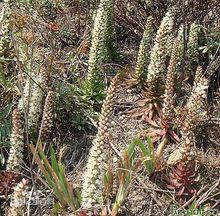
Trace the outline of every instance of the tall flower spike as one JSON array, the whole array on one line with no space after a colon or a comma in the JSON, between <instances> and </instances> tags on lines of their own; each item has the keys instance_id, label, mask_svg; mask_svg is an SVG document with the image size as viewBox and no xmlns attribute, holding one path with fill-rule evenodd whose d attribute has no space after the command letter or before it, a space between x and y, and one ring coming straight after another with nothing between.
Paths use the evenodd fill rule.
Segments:
<instances>
[{"instance_id":1,"label":"tall flower spike","mask_svg":"<svg viewBox=\"0 0 220 216\"><path fill-rule=\"evenodd\" d=\"M181 142L181 146L173 152L172 153L169 158L167 162L169 164L175 164L179 162L180 161L187 162L193 159L195 153L194 148L194 133L195 129L200 123L203 119L206 113L204 109L205 100L206 96L206 91L208 87L208 80L204 78L201 78L199 82L196 86L194 86L190 97L185 107L186 113L183 114L186 116L184 121L182 125L181 126L180 131L182 135Z\"/></svg>"},{"instance_id":2,"label":"tall flower spike","mask_svg":"<svg viewBox=\"0 0 220 216\"><path fill-rule=\"evenodd\" d=\"M171 11L168 11L165 15L157 32L157 33L154 46L150 57L150 63L148 67L147 82L148 85L150 90L155 94L157 93L161 83L165 75L166 67L166 50L168 37L169 37L172 31L173 25L173 15Z\"/></svg>"},{"instance_id":3,"label":"tall flower spike","mask_svg":"<svg viewBox=\"0 0 220 216\"><path fill-rule=\"evenodd\" d=\"M192 130L198 125L199 121L201 121L204 116L205 113L204 108L204 103L206 96L206 91L208 88L208 80L205 78L201 78L199 82L196 86L194 86L192 90L191 95L186 105L186 115L185 119L183 123L183 127L181 128L183 132L187 132Z\"/></svg>"},{"instance_id":4,"label":"tall flower spike","mask_svg":"<svg viewBox=\"0 0 220 216\"><path fill-rule=\"evenodd\" d=\"M103 183L106 163L107 154L107 150L108 146L107 147L106 139L108 135L107 131L110 124L110 116L112 112L117 88L118 76L114 77L108 90L107 96L103 104L100 116L98 132L93 142L93 145L90 151L88 160L84 177L84 180L82 192L82 207L86 209L90 208L95 205L103 205L103 197L104 181Z\"/></svg>"},{"instance_id":5,"label":"tall flower spike","mask_svg":"<svg viewBox=\"0 0 220 216\"><path fill-rule=\"evenodd\" d=\"M135 73L135 80L139 82L145 80L147 75L147 67L149 63L150 43L152 37L153 29L153 18L150 16L147 21L145 28L145 29L141 42L139 49L137 63Z\"/></svg>"},{"instance_id":6,"label":"tall flower spike","mask_svg":"<svg viewBox=\"0 0 220 216\"><path fill-rule=\"evenodd\" d=\"M37 83L33 83L32 92L31 99L30 97L28 120L28 124L29 128L35 128L38 126L41 114L42 114L42 103L44 94L43 90L44 86L45 88L46 76L44 71L41 71L36 77L35 82Z\"/></svg>"},{"instance_id":7,"label":"tall flower spike","mask_svg":"<svg viewBox=\"0 0 220 216\"><path fill-rule=\"evenodd\" d=\"M2 9L0 21L1 23L1 30L0 47L0 56L3 56L9 47L10 41L10 20L12 12L11 11L12 6L13 2L12 0L5 0L4 3L4 5Z\"/></svg>"},{"instance_id":8,"label":"tall flower spike","mask_svg":"<svg viewBox=\"0 0 220 216\"><path fill-rule=\"evenodd\" d=\"M191 24L190 28L188 44L188 53L189 59L191 63L197 63L198 61L199 52L198 47L199 49L198 42L199 27L198 24L195 22Z\"/></svg>"},{"instance_id":9,"label":"tall flower spike","mask_svg":"<svg viewBox=\"0 0 220 216\"><path fill-rule=\"evenodd\" d=\"M194 79L194 87L198 82L199 84L199 82L203 75L203 70L201 66L199 65L197 68Z\"/></svg>"},{"instance_id":10,"label":"tall flower spike","mask_svg":"<svg viewBox=\"0 0 220 216\"><path fill-rule=\"evenodd\" d=\"M21 216L25 215L25 211L28 197L28 180L24 179L22 179L21 182L18 183L17 186L14 187L14 191L11 197L10 205L8 213L8 216Z\"/></svg>"},{"instance_id":11,"label":"tall flower spike","mask_svg":"<svg viewBox=\"0 0 220 216\"><path fill-rule=\"evenodd\" d=\"M52 124L53 116L53 109L54 97L54 93L51 91L49 91L46 98L44 107L43 116L41 124L41 129L40 127L41 135L42 139L46 138L46 137L50 132Z\"/></svg>"},{"instance_id":12,"label":"tall flower spike","mask_svg":"<svg viewBox=\"0 0 220 216\"><path fill-rule=\"evenodd\" d=\"M30 98L32 97L32 89L33 81L29 78L26 79L26 80L22 94L22 96L19 100L18 107L20 111L24 113L25 111L29 111L25 109L28 107L29 99Z\"/></svg>"},{"instance_id":13,"label":"tall flower spike","mask_svg":"<svg viewBox=\"0 0 220 216\"><path fill-rule=\"evenodd\" d=\"M175 36L172 31L167 38L166 47L166 55L170 57L172 52L174 42L175 38Z\"/></svg>"},{"instance_id":14,"label":"tall flower spike","mask_svg":"<svg viewBox=\"0 0 220 216\"><path fill-rule=\"evenodd\" d=\"M220 66L220 56L218 56L208 67L206 72L209 77L211 77L216 71Z\"/></svg>"},{"instance_id":15,"label":"tall flower spike","mask_svg":"<svg viewBox=\"0 0 220 216\"><path fill-rule=\"evenodd\" d=\"M184 28L182 24L179 28L178 32L178 36L179 46L177 54L177 71L176 69L177 76L179 71L178 69L180 68L183 58L184 52Z\"/></svg>"},{"instance_id":16,"label":"tall flower spike","mask_svg":"<svg viewBox=\"0 0 220 216\"><path fill-rule=\"evenodd\" d=\"M190 97L186 105L186 117L181 128L182 136L182 141L185 149L184 154L185 152L185 158L187 159L189 158L189 154L192 153L191 148L193 148L193 144L194 144L193 140L194 130L203 119L206 113L204 109L205 100L207 92L206 91L208 88L208 80L204 78L200 78L200 79L199 83L195 86L194 86Z\"/></svg>"},{"instance_id":17,"label":"tall flower spike","mask_svg":"<svg viewBox=\"0 0 220 216\"><path fill-rule=\"evenodd\" d=\"M96 86L97 82L99 83L101 74L100 75L101 65L106 57L107 53L106 52L106 46L110 37L109 33L111 33L109 31L111 27L109 26L111 23L113 11L113 0L101 0L95 18L94 23L94 27L92 35L92 42L89 56L88 67L88 73L87 80L89 85L93 90Z\"/></svg>"},{"instance_id":18,"label":"tall flower spike","mask_svg":"<svg viewBox=\"0 0 220 216\"><path fill-rule=\"evenodd\" d=\"M19 172L21 168L21 165L23 157L23 147L24 149L23 134L20 119L20 113L18 109L16 108L13 112L12 122L13 126L12 130L11 139L10 137L11 146L8 159L7 164L6 170L10 171L14 171Z\"/></svg>"},{"instance_id":19,"label":"tall flower spike","mask_svg":"<svg viewBox=\"0 0 220 216\"><path fill-rule=\"evenodd\" d=\"M164 120L166 121L172 118L173 107L173 103L174 85L174 81L177 64L177 57L179 57L175 54L178 52L178 44L179 46L178 38L176 38L174 45L172 50L171 57L170 61L166 78L165 90L163 108L163 112Z\"/></svg>"}]
</instances>

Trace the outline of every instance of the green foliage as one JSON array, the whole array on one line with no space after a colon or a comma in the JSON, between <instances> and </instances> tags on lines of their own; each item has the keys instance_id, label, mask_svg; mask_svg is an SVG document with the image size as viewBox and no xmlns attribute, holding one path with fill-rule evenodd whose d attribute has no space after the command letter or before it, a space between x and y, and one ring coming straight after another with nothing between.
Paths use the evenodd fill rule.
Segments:
<instances>
[{"instance_id":1,"label":"green foliage","mask_svg":"<svg viewBox=\"0 0 220 216\"><path fill-rule=\"evenodd\" d=\"M141 149L142 157L143 155L143 160L142 162L144 165L148 174L149 175L150 175L154 172L156 164L154 150L154 148L152 140L149 137L147 140L147 145L145 146L144 142L138 139L134 140L134 143Z\"/></svg>"},{"instance_id":2,"label":"green foliage","mask_svg":"<svg viewBox=\"0 0 220 216\"><path fill-rule=\"evenodd\" d=\"M55 111L57 121L62 120L62 124L70 125L74 128L80 131L84 131L90 127L89 122L89 118L95 119L98 120L98 116L96 112L93 110L100 110L102 98L101 97L97 97L97 103L91 100L89 96L84 94L83 89L79 87L76 85L69 85L67 86L62 83L58 83L56 87L56 91L58 94L58 98L56 101Z\"/></svg>"},{"instance_id":3,"label":"green foliage","mask_svg":"<svg viewBox=\"0 0 220 216\"><path fill-rule=\"evenodd\" d=\"M83 84L82 88L78 88L77 91L78 95L80 95L83 102L86 103L96 103L100 104L103 100L105 98L106 94L104 90L104 85L103 83L98 81L99 82L90 82L90 80L86 80Z\"/></svg>"},{"instance_id":4,"label":"green foliage","mask_svg":"<svg viewBox=\"0 0 220 216\"><path fill-rule=\"evenodd\" d=\"M124 152L122 159L119 164L119 166L117 172L119 182L119 186L116 197L111 216L116 215L119 209L126 197L129 190L129 187L134 177L134 176L138 169L141 163L141 161L134 156L136 156L135 145L136 147L136 142L132 142Z\"/></svg>"},{"instance_id":5,"label":"green foliage","mask_svg":"<svg viewBox=\"0 0 220 216\"><path fill-rule=\"evenodd\" d=\"M219 46L220 48L220 31L216 30L217 31L210 31L210 29L203 28L203 37L200 37L200 40L204 39L203 40L201 46L200 45L199 49L202 53L203 54L208 54L209 59L213 59L213 57L215 54L218 48Z\"/></svg>"},{"instance_id":6,"label":"green foliage","mask_svg":"<svg viewBox=\"0 0 220 216\"><path fill-rule=\"evenodd\" d=\"M133 140L125 151L124 150L123 156L119 163L119 168L118 166L117 174L119 182L119 185L117 193L116 198L111 215L112 216L116 215L119 209L126 197L129 190L129 188L132 182L135 178L141 164L145 164L144 165L147 171L147 174L150 175L154 172L156 163L155 160L154 149L152 141L149 137L147 141L147 146L139 139L137 139ZM137 149L136 151L137 146L140 149L143 157L140 160L140 158L137 154ZM112 173L111 175L106 176L106 182L109 183L112 177Z\"/></svg>"},{"instance_id":7,"label":"green foliage","mask_svg":"<svg viewBox=\"0 0 220 216\"><path fill-rule=\"evenodd\" d=\"M57 161L55 153L55 152L52 146L50 149L50 157L51 163L50 163L45 154L43 150L42 145L43 144L39 143L38 147L35 151L34 145L30 145L31 150L35 160L38 165L39 168L42 172L49 186L53 191L54 194L63 207L65 207L69 206L73 211L77 210L80 206L80 202L81 198L78 189L73 190L73 189L66 176L64 167L61 163Z\"/></svg>"}]
</instances>

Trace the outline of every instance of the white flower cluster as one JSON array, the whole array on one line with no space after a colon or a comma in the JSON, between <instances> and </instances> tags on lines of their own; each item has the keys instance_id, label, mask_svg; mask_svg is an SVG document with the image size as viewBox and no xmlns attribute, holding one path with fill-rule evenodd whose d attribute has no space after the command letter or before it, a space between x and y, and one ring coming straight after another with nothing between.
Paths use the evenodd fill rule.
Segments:
<instances>
[{"instance_id":1,"label":"white flower cluster","mask_svg":"<svg viewBox=\"0 0 220 216\"><path fill-rule=\"evenodd\" d=\"M166 64L166 55L167 41L172 31L173 25L173 16L171 11L168 11L165 15L157 32L157 33L154 46L150 57L150 63L148 67L147 82L150 89L154 92L156 91L156 85L159 85L160 80L164 78L166 67L165 62Z\"/></svg>"},{"instance_id":2,"label":"white flower cluster","mask_svg":"<svg viewBox=\"0 0 220 216\"><path fill-rule=\"evenodd\" d=\"M23 91L22 96L19 101L18 104L18 106L19 110L23 112L24 113L26 111L28 110L25 110L28 106L29 97L30 99L32 95L32 90L31 86L33 85L33 81L29 78L27 78L25 84Z\"/></svg>"},{"instance_id":3,"label":"white flower cluster","mask_svg":"<svg viewBox=\"0 0 220 216\"><path fill-rule=\"evenodd\" d=\"M173 100L174 88L174 82L175 74L177 66L177 57L176 53L178 52L179 47L179 43L178 38L177 38L174 43L172 52L170 60L166 78L165 91L164 96L163 111L164 119L165 121L171 119L172 117L173 110L174 106Z\"/></svg>"},{"instance_id":4,"label":"white flower cluster","mask_svg":"<svg viewBox=\"0 0 220 216\"><path fill-rule=\"evenodd\" d=\"M53 91L49 91L46 98L44 108L42 120L41 125L41 135L43 139L49 134L51 129L53 117L53 109L54 95Z\"/></svg>"},{"instance_id":5,"label":"white flower cluster","mask_svg":"<svg viewBox=\"0 0 220 216\"><path fill-rule=\"evenodd\" d=\"M106 43L108 39L109 28L109 22L110 24L112 18L113 4L113 0L101 0L95 17L93 30L92 37L92 41L89 58L88 65L88 75L87 79L92 83L96 83L99 79L100 73L100 67L105 57L105 49Z\"/></svg>"},{"instance_id":6,"label":"white flower cluster","mask_svg":"<svg viewBox=\"0 0 220 216\"><path fill-rule=\"evenodd\" d=\"M179 46L177 54L176 52L177 58L177 65L176 74L174 75L179 76L179 70L183 59L184 51L184 29L183 25L181 25L178 30L178 34L177 38L178 36Z\"/></svg>"},{"instance_id":7,"label":"white flower cluster","mask_svg":"<svg viewBox=\"0 0 220 216\"><path fill-rule=\"evenodd\" d=\"M110 116L112 112L113 108L116 91L118 77L116 76L112 81L108 91L108 94L103 104L100 117L98 133L94 141L93 140L93 145L90 151L88 160L85 173L83 186L82 193L82 207L86 209L93 207L96 205L103 205L103 198L104 178L104 174L106 167L106 161L107 149L108 147L106 143L106 139L108 135L108 129L110 122Z\"/></svg>"},{"instance_id":8,"label":"white flower cluster","mask_svg":"<svg viewBox=\"0 0 220 216\"><path fill-rule=\"evenodd\" d=\"M167 162L167 164L172 165L173 165L181 161L187 162L193 159L195 155L196 151L194 147L195 140L194 133L196 126L198 126L202 119L205 115L204 106L206 95L206 91L208 87L208 80L204 78L201 78L199 82L196 86L194 86L190 97L185 107L187 112L185 115L186 117L183 123L183 125L180 129L180 131L182 135L180 144L179 148L176 149L171 153Z\"/></svg>"},{"instance_id":9,"label":"white flower cluster","mask_svg":"<svg viewBox=\"0 0 220 216\"><path fill-rule=\"evenodd\" d=\"M166 54L169 58L171 55L171 54L174 42L175 37L172 31L167 38L166 47Z\"/></svg>"},{"instance_id":10,"label":"white flower cluster","mask_svg":"<svg viewBox=\"0 0 220 216\"><path fill-rule=\"evenodd\" d=\"M195 22L191 24L190 28L188 44L188 56L191 62L198 62L199 51L198 48L199 48L198 41L199 25Z\"/></svg>"},{"instance_id":11,"label":"white flower cluster","mask_svg":"<svg viewBox=\"0 0 220 216\"><path fill-rule=\"evenodd\" d=\"M44 93L42 88L43 88L45 82L45 78L43 73L39 73L35 80L36 83L33 83L32 92L32 94L30 100L29 109L28 120L28 124L29 128L34 128L38 126L41 114L42 114L42 105Z\"/></svg>"},{"instance_id":12,"label":"white flower cluster","mask_svg":"<svg viewBox=\"0 0 220 216\"><path fill-rule=\"evenodd\" d=\"M187 114L183 124L184 125L183 130L184 131L188 131L186 132L193 130L203 118L205 115L204 104L207 93L208 85L208 80L205 78L200 78L200 80L198 84L197 85L193 87L191 95L185 107L187 111Z\"/></svg>"},{"instance_id":13,"label":"white flower cluster","mask_svg":"<svg viewBox=\"0 0 220 216\"><path fill-rule=\"evenodd\" d=\"M6 169L9 171L20 171L23 157L23 147L24 149L23 134L20 119L20 114L18 109L15 109L13 112L13 127L11 136L10 140L11 144L11 146L7 163L7 165Z\"/></svg>"},{"instance_id":14,"label":"white flower cluster","mask_svg":"<svg viewBox=\"0 0 220 216\"><path fill-rule=\"evenodd\" d=\"M149 56L150 50L150 42L152 37L153 29L153 18L150 16L147 21L145 28L145 29L140 45L138 55L136 68L135 73L135 79L139 81L141 81L144 79L146 79L147 71L147 65L149 64L149 60L150 54Z\"/></svg>"},{"instance_id":15,"label":"white flower cluster","mask_svg":"<svg viewBox=\"0 0 220 216\"><path fill-rule=\"evenodd\" d=\"M22 94L22 96L19 101L18 106L19 110L24 113L26 112L28 115L28 124L29 128L35 128L39 123L40 118L42 111L42 105L44 93L43 90L45 88L46 84L46 75L43 67L38 73L38 74L29 75L26 80L24 88ZM36 68L35 67L34 72L36 72Z\"/></svg>"},{"instance_id":16,"label":"white flower cluster","mask_svg":"<svg viewBox=\"0 0 220 216\"><path fill-rule=\"evenodd\" d=\"M196 72L194 78L194 86L198 85L197 84L197 82L198 84L203 75L203 71L202 66L199 65L196 70Z\"/></svg>"},{"instance_id":17,"label":"white flower cluster","mask_svg":"<svg viewBox=\"0 0 220 216\"><path fill-rule=\"evenodd\" d=\"M28 180L24 179L22 179L21 182L18 183L17 186L14 187L14 191L11 198L9 211L8 212L8 216L20 216L25 215L26 200L28 199Z\"/></svg>"},{"instance_id":18,"label":"white flower cluster","mask_svg":"<svg viewBox=\"0 0 220 216\"><path fill-rule=\"evenodd\" d=\"M178 33L178 39L179 43L178 56L178 57L181 61L183 56L184 50L184 28L182 24L179 28Z\"/></svg>"},{"instance_id":19,"label":"white flower cluster","mask_svg":"<svg viewBox=\"0 0 220 216\"><path fill-rule=\"evenodd\" d=\"M5 0L4 3L4 5L2 9L0 21L1 23L1 30L0 47L0 56L3 56L5 52L8 48L10 41L10 23L11 13L12 15L11 9L13 1L11 0Z\"/></svg>"}]
</instances>

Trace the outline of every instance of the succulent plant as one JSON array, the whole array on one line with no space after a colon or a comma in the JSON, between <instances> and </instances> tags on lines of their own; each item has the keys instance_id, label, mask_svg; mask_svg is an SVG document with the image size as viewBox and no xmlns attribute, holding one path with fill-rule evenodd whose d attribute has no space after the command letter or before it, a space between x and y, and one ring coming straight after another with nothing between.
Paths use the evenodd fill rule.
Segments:
<instances>
[{"instance_id":1,"label":"succulent plant","mask_svg":"<svg viewBox=\"0 0 220 216\"><path fill-rule=\"evenodd\" d=\"M196 182L196 175L195 164L191 164L179 163L172 168L172 170L169 175L169 178L166 178L167 184L167 188L172 189L170 190L175 190L175 193L176 197L181 204L185 203L187 199L187 197L189 197L195 194L196 192L195 188L194 187Z\"/></svg>"}]
</instances>

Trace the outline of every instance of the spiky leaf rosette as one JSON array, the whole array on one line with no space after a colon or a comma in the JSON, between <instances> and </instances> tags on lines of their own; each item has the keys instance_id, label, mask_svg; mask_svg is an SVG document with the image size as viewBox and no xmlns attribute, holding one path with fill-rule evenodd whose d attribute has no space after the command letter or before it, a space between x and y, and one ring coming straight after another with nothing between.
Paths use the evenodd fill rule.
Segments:
<instances>
[{"instance_id":1,"label":"spiky leaf rosette","mask_svg":"<svg viewBox=\"0 0 220 216\"><path fill-rule=\"evenodd\" d=\"M139 49L137 62L134 79L138 82L143 81L146 79L147 73L147 67L149 63L150 43L152 37L153 29L153 18L150 16L147 21L143 35Z\"/></svg>"},{"instance_id":2,"label":"spiky leaf rosette","mask_svg":"<svg viewBox=\"0 0 220 216\"><path fill-rule=\"evenodd\" d=\"M1 24L1 30L0 47L0 56L3 56L8 49L9 48L10 40L10 31L11 33L10 24L10 20L12 12L11 10L13 3L13 1L11 0L5 0L4 3L4 5L1 12L1 16L0 20Z\"/></svg>"},{"instance_id":3,"label":"spiky leaf rosette","mask_svg":"<svg viewBox=\"0 0 220 216\"><path fill-rule=\"evenodd\" d=\"M191 64L199 62L198 61L199 52L198 47L199 49L198 41L199 27L198 23L195 22L191 24L190 28L188 44L188 56L191 63Z\"/></svg>"},{"instance_id":4,"label":"spiky leaf rosette","mask_svg":"<svg viewBox=\"0 0 220 216\"><path fill-rule=\"evenodd\" d=\"M110 123L110 116L112 112L114 103L115 93L116 95L118 76L116 76L112 81L110 87L109 87L107 96L103 104L100 116L98 132L93 142L93 145L90 151L88 160L84 177L84 180L82 192L82 206L86 209L90 208L95 205L101 205L103 202L104 178L105 169L106 167L107 151L108 145L107 147L106 139L108 135L107 131Z\"/></svg>"},{"instance_id":5,"label":"spiky leaf rosette","mask_svg":"<svg viewBox=\"0 0 220 216\"><path fill-rule=\"evenodd\" d=\"M167 41L172 31L173 25L173 15L171 11L168 11L162 21L156 35L155 43L153 49L151 53L149 67L148 65L147 83L149 87L150 90L155 94L157 94L159 89L161 89L161 83L163 86L163 82L166 69L166 55Z\"/></svg>"},{"instance_id":6,"label":"spiky leaf rosette","mask_svg":"<svg viewBox=\"0 0 220 216\"><path fill-rule=\"evenodd\" d=\"M42 119L40 131L41 131L41 138L44 139L45 139L50 132L52 124L53 116L53 107L54 99L54 95L53 91L49 91L46 98L43 113L43 117Z\"/></svg>"},{"instance_id":7,"label":"spiky leaf rosette","mask_svg":"<svg viewBox=\"0 0 220 216\"><path fill-rule=\"evenodd\" d=\"M11 171L20 171L23 157L23 147L24 149L23 135L21 123L20 114L19 110L17 108L13 111L12 122L13 126L12 130L11 139L10 137L11 146L8 159L7 164L6 170Z\"/></svg>"},{"instance_id":8,"label":"spiky leaf rosette","mask_svg":"<svg viewBox=\"0 0 220 216\"><path fill-rule=\"evenodd\" d=\"M178 46L179 44L178 37L175 41L172 51L171 57L170 61L166 78L165 89L164 99L163 106L163 115L164 121L167 121L171 119L172 117L173 110L174 106L173 102L174 86L174 82L175 74L177 66L177 57L179 57L175 54L178 52Z\"/></svg>"},{"instance_id":9,"label":"spiky leaf rosette","mask_svg":"<svg viewBox=\"0 0 220 216\"><path fill-rule=\"evenodd\" d=\"M11 197L9 210L8 212L8 216L21 216L25 215L26 206L28 198L28 180L24 179L22 179L22 181L17 184L18 185L14 187L14 191Z\"/></svg>"},{"instance_id":10,"label":"spiky leaf rosette","mask_svg":"<svg viewBox=\"0 0 220 216\"><path fill-rule=\"evenodd\" d=\"M172 170L169 175L169 178L165 179L167 180L167 187L170 189L175 190L175 194L177 198L182 204L185 203L188 196L192 196L196 191L194 188L194 186L196 182L196 178L195 165L193 164L187 164L187 165L184 163L179 163L173 167Z\"/></svg>"},{"instance_id":11,"label":"spiky leaf rosette","mask_svg":"<svg viewBox=\"0 0 220 216\"><path fill-rule=\"evenodd\" d=\"M101 65L105 59L107 54L106 51L106 46L110 37L109 33L111 28L109 25L111 24L113 8L113 0L101 0L95 17L93 30L92 35L91 49L90 50L88 65L88 72L87 81L86 83L87 87L92 89L96 91L96 87L98 82L100 85L101 79L100 81L101 75Z\"/></svg>"}]
</instances>

